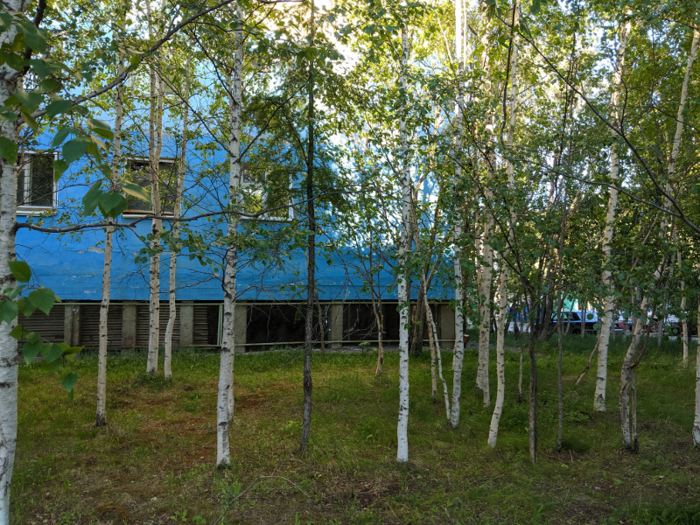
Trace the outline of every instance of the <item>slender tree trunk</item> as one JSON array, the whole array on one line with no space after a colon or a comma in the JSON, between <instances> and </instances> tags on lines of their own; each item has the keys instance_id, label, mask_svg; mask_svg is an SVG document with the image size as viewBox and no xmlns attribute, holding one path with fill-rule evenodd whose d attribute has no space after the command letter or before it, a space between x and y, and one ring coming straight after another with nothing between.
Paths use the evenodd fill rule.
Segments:
<instances>
[{"instance_id":1,"label":"slender tree trunk","mask_svg":"<svg viewBox=\"0 0 700 525\"><path fill-rule=\"evenodd\" d=\"M488 443L491 447L495 447L497 443L499 424L503 408L505 395L505 356L504 352L505 338L508 328L508 307L507 296L508 266L505 259L511 250L506 246L501 258L498 295L499 293L499 307L496 350L497 358L497 395L489 432ZM519 24L519 6L517 0L513 3L511 53L510 73L511 81L509 101L509 125L507 139L507 147L509 151L513 146L516 117L518 82L517 76L518 68L518 34L516 29ZM515 188L514 173L514 167L511 161L507 159L506 171L508 179L509 192L513 193ZM512 240L513 236L511 231L516 221L514 211L510 209L510 223L507 235Z\"/></svg>"},{"instance_id":2,"label":"slender tree trunk","mask_svg":"<svg viewBox=\"0 0 700 525\"><path fill-rule=\"evenodd\" d=\"M407 104L404 100L400 122L400 153L402 201L402 217L400 238L398 252L399 273L398 278L399 322L399 407L397 431L397 462L407 462L409 458L408 441L407 433L409 412L409 359L408 324L409 305L408 284L408 251L410 250L411 210L412 201L410 179L410 175L408 167L408 137L406 129L406 121L403 112L407 110ZM410 50L409 45L408 30L405 26L402 30L402 52L400 62L400 84L403 97L407 96L407 81L406 77Z\"/></svg>"},{"instance_id":3,"label":"slender tree trunk","mask_svg":"<svg viewBox=\"0 0 700 525\"><path fill-rule=\"evenodd\" d=\"M107 365L108 317L110 303L111 285L111 272L114 226L110 225L106 228L102 291L102 299L100 308L97 393L96 400L96 427L101 427L107 425L106 412L106 385ZM121 161L121 132L123 113L123 84L119 84L116 89L114 134L111 181L111 191L119 191L119 165ZM120 51L118 67L118 74L122 73L124 68Z\"/></svg>"},{"instance_id":4,"label":"slender tree trunk","mask_svg":"<svg viewBox=\"0 0 700 525\"><path fill-rule=\"evenodd\" d=\"M0 401L0 525L10 525L10 491L16 446L17 418L18 341L10 336L10 332L16 323L12 321L9 325L5 322L0 323ZM8 261L15 261L15 234L17 197L17 176L16 167L0 156L0 165L2 169L0 180L0 289L14 288L17 283L8 266ZM0 67L0 105L4 105L6 100L17 90L19 75L5 62ZM0 120L0 135L13 143L17 143L17 123ZM24 12L28 6L28 2L17 0L5 0L2 8L13 11ZM0 44L12 43L17 33L14 24L10 29L0 34Z\"/></svg>"},{"instance_id":5,"label":"slender tree trunk","mask_svg":"<svg viewBox=\"0 0 700 525\"><path fill-rule=\"evenodd\" d=\"M612 241L618 195L617 188L610 187L609 198L602 248L604 260L604 266L602 274L602 286L607 293L603 299L604 317L601 329L599 333L597 379L594 400L594 409L603 413L606 409L605 402L607 379L607 362L610 331L613 322L614 304L614 295L612 273ZM622 78L626 48L629 40L632 26L631 20L627 20L620 27L619 42L615 67L612 83L611 110L611 122L616 127L620 126L619 103L621 94ZM619 159L615 143L610 147L610 178L613 185L617 183L619 172Z\"/></svg>"},{"instance_id":6,"label":"slender tree trunk","mask_svg":"<svg viewBox=\"0 0 700 525\"><path fill-rule=\"evenodd\" d=\"M462 183L462 170L461 163L455 162L455 172L454 179L456 191L455 196L454 253L455 295L455 344L452 364L453 376L452 404L450 418L450 423L453 428L458 427L460 414L461 381L464 353L464 315L462 256L463 228L462 199L459 190ZM457 70L459 78L457 84L457 98L455 106L456 135L455 139L454 152L456 158L460 155L463 145L462 85L461 78L464 72L462 26L462 0L455 0L455 58L457 62Z\"/></svg>"},{"instance_id":7,"label":"slender tree trunk","mask_svg":"<svg viewBox=\"0 0 700 525\"><path fill-rule=\"evenodd\" d=\"M523 380L523 368L524 348L527 341L523 341L520 348L519 357L519 368L518 391L518 403L521 403L523 398L523 390L522 386ZM525 333L529 333L528 332L524 330Z\"/></svg>"},{"instance_id":8,"label":"slender tree trunk","mask_svg":"<svg viewBox=\"0 0 700 525\"><path fill-rule=\"evenodd\" d=\"M234 395L233 380L235 345L235 311L237 291L236 285L237 271L237 247L238 219L234 213L228 217L223 288L224 294L222 329L222 339L220 355L220 370L217 399L217 467L225 467L230 465L229 424L234 415ZM227 76L229 103L229 205L232 209L240 205L241 166L240 147L242 100L243 49L241 8L239 4L235 9L235 40L234 65L232 71Z\"/></svg>"},{"instance_id":9,"label":"slender tree trunk","mask_svg":"<svg viewBox=\"0 0 700 525\"><path fill-rule=\"evenodd\" d=\"M685 280L681 278L681 302L680 306L683 317L681 321L682 331L682 342L683 346L682 361L683 366L687 368L688 362L689 344L688 327L687 316L688 312L686 312L687 302L685 284ZM682 271L682 259L680 251L679 249L676 254L679 275Z\"/></svg>"},{"instance_id":10,"label":"slender tree trunk","mask_svg":"<svg viewBox=\"0 0 700 525\"><path fill-rule=\"evenodd\" d=\"M160 177L159 165L162 148L162 125L164 85L158 77L155 66L152 64L150 68L150 99L149 122L149 157L151 184L151 194L152 212L156 217L161 215L161 207L159 187ZM162 229L162 220L153 217L151 227L151 234L150 249L155 253L150 257L149 280L149 341L147 367L147 373L156 374L158 367L158 362L160 331L160 236ZM153 23L151 14L150 3L146 2L147 15L149 27L149 35L153 38Z\"/></svg>"},{"instance_id":11,"label":"slender tree trunk","mask_svg":"<svg viewBox=\"0 0 700 525\"><path fill-rule=\"evenodd\" d=\"M700 446L700 338L699 336L696 352L696 380L695 403L695 414L692 435L693 443L696 447ZM700 293L698 296L698 306L697 319L698 325L700 328Z\"/></svg>"},{"instance_id":12,"label":"slender tree trunk","mask_svg":"<svg viewBox=\"0 0 700 525\"><path fill-rule=\"evenodd\" d=\"M529 394L529 446L532 464L535 464L537 460L538 442L537 412L538 402L538 380L535 347L535 331L531 329L529 336L530 379Z\"/></svg>"},{"instance_id":13,"label":"slender tree trunk","mask_svg":"<svg viewBox=\"0 0 700 525\"><path fill-rule=\"evenodd\" d=\"M563 353L563 326L561 314L563 303L563 296L559 303L557 325L558 360L558 420L557 443L557 451L561 451L562 443L564 409L563 400L562 369Z\"/></svg>"},{"instance_id":14,"label":"slender tree trunk","mask_svg":"<svg viewBox=\"0 0 700 525\"><path fill-rule=\"evenodd\" d=\"M629 400L633 377L632 365L637 353L643 330L646 324L650 322L648 319L645 323L642 318L637 320L631 342L624 359L621 372L621 382L619 399L622 439L623 448L632 449L632 439L630 427L630 404ZM659 281L663 273L663 269L665 264L665 258L664 257L655 272L653 278L655 284ZM649 299L645 295L641 302L640 308L645 316L649 306Z\"/></svg>"},{"instance_id":15,"label":"slender tree trunk","mask_svg":"<svg viewBox=\"0 0 700 525\"><path fill-rule=\"evenodd\" d=\"M382 306L380 302L378 306L373 298L373 306L375 317L378 327L378 352L377 365L375 373L375 378L382 374L383 368L384 351L383 346L383 330L384 328L383 313L381 312Z\"/></svg>"},{"instance_id":16,"label":"slender tree trunk","mask_svg":"<svg viewBox=\"0 0 700 525\"><path fill-rule=\"evenodd\" d=\"M429 333L429 338L431 346L431 351L437 356L437 365L439 377L443 387L446 415L447 420L450 420L451 414L449 400L449 395L447 385L443 375L440 346L439 343L437 326L429 306L427 294L424 297L424 302ZM436 383L434 383L434 394L433 399L436 401L437 392ZM425 275L423 275L422 279L424 283L426 282Z\"/></svg>"},{"instance_id":17,"label":"slender tree trunk","mask_svg":"<svg viewBox=\"0 0 700 525\"><path fill-rule=\"evenodd\" d=\"M431 393L434 404L437 402L437 387L436 364L436 342L434 339L432 330L430 326L428 328L429 343L431 356ZM426 309L426 321L428 322L429 311ZM448 416L449 419L449 413Z\"/></svg>"},{"instance_id":18,"label":"slender tree trunk","mask_svg":"<svg viewBox=\"0 0 700 525\"><path fill-rule=\"evenodd\" d=\"M490 243L494 221L493 214L486 212L481 234L481 254L477 275L477 285L479 296L479 313L480 317L478 351L478 364L476 380L476 388L483 393L483 406L487 408L490 404L489 375L489 362L491 314L493 250ZM496 157L493 145L493 141L495 134L495 115L493 109L488 109L486 117L486 143L485 150L486 180L484 186L484 196L487 201L493 201L493 193L490 186L496 167ZM483 72L483 90L487 97L493 97L498 86L490 79L491 71L488 52L491 46L491 39L488 31L484 29L481 38L481 45L483 50L481 56L481 65Z\"/></svg>"},{"instance_id":19,"label":"slender tree trunk","mask_svg":"<svg viewBox=\"0 0 700 525\"><path fill-rule=\"evenodd\" d=\"M424 320L425 316L424 309L424 302L423 298L427 294L422 282L421 284L420 282L417 299L413 313L411 325L411 336L409 340L410 346L410 355L416 357L420 356L422 354L424 334ZM415 229L418 226L414 225ZM409 300L410 298L410 291L409 293Z\"/></svg>"},{"instance_id":20,"label":"slender tree trunk","mask_svg":"<svg viewBox=\"0 0 700 525\"><path fill-rule=\"evenodd\" d=\"M318 325L320 342L321 350L321 354L326 355L325 331L326 333L325 327L323 309L321 305L319 297L318 288L316 288L315 293L316 294L315 299L316 308L318 319L317 318Z\"/></svg>"},{"instance_id":21,"label":"slender tree trunk","mask_svg":"<svg viewBox=\"0 0 700 525\"><path fill-rule=\"evenodd\" d=\"M309 235L307 239L308 258L307 275L307 305L306 314L303 380L304 392L304 402L301 444L300 448L303 452L307 447L310 433L312 402L312 388L311 362L313 346L313 313L315 294L315 239L316 227L314 203L314 125L314 90L315 90L313 61L309 60L308 98L308 142L306 192ZM312 0L310 6L310 33L312 46L315 36L314 1Z\"/></svg>"},{"instance_id":22,"label":"slender tree trunk","mask_svg":"<svg viewBox=\"0 0 700 525\"><path fill-rule=\"evenodd\" d=\"M171 251L169 273L169 317L165 332L164 351L165 355L164 364L164 377L168 380L172 380L172 370L171 366L172 356L172 342L175 323L177 318L176 289L177 253ZM186 166L187 143L189 108L189 89L191 63L189 57L186 69L185 90L184 97L186 101L183 106L183 124L180 161L178 167L178 173L173 214L174 219L180 219L181 213L181 205ZM172 235L175 239L179 238L179 222L175 220L172 224Z\"/></svg>"},{"instance_id":23,"label":"slender tree trunk","mask_svg":"<svg viewBox=\"0 0 700 525\"><path fill-rule=\"evenodd\" d=\"M495 448L497 443L499 424L503 409L505 394L505 364L504 343L507 318L507 285L508 273L503 262L501 264L498 293L499 295L499 307L496 350L497 364L497 394L489 432L488 445Z\"/></svg>"}]
</instances>

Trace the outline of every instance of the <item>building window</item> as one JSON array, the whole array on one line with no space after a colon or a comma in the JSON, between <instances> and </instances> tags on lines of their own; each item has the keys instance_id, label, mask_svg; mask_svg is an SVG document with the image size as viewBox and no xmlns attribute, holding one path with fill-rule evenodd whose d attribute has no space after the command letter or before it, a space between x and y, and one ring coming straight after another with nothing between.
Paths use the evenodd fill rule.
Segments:
<instances>
[{"instance_id":1,"label":"building window","mask_svg":"<svg viewBox=\"0 0 700 525\"><path fill-rule=\"evenodd\" d=\"M165 215L173 213L177 187L177 162L173 159L165 159L161 158L159 164L159 191L161 203L161 214ZM138 158L140 159L129 159L128 164L127 177L129 181L142 187L150 193L152 184L150 169L150 162L146 159ZM124 214L139 215L143 215L153 213L151 202L146 202L136 198L128 197L128 207Z\"/></svg>"},{"instance_id":2,"label":"building window","mask_svg":"<svg viewBox=\"0 0 700 525\"><path fill-rule=\"evenodd\" d=\"M22 157L18 172L17 183L17 197L18 213L23 214L39 213L55 208L55 191L53 162L55 157L51 154L36 152L25 152Z\"/></svg>"},{"instance_id":3,"label":"building window","mask_svg":"<svg viewBox=\"0 0 700 525\"><path fill-rule=\"evenodd\" d=\"M291 171L283 168L266 171L244 163L242 167L242 187L244 211L252 214L261 212L265 210L269 210L259 218L263 220L288 220L293 218L293 209L290 205L291 197Z\"/></svg>"}]
</instances>

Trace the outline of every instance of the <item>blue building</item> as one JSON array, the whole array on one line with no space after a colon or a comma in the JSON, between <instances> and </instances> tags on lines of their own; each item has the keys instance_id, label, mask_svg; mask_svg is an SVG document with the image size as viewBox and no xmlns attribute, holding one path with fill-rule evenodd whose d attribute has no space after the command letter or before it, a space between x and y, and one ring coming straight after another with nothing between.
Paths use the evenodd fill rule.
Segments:
<instances>
[{"instance_id":1,"label":"blue building","mask_svg":"<svg viewBox=\"0 0 700 525\"><path fill-rule=\"evenodd\" d=\"M17 235L17 257L28 262L34 274L32 286L49 286L62 300L47 317L41 311L19 322L51 341L65 341L76 346L97 347L104 253L104 230L97 228L62 234L40 232L21 226ZM298 343L304 340L303 317L305 310L306 255L302 247L287 247L276 253L274 249L263 258L249 256L243 248L237 279L236 341L241 350L257 350L284 343ZM221 330L223 247L216 244L217 234L225 231L226 219L220 214L183 223L183 235L190 235L202 245L201 253L180 252L177 257L176 294L179 318L174 330L174 346L216 347L219 343ZM111 297L108 347L116 349L148 346L148 264L138 261L152 222L144 219L151 207L145 202L130 199L128 209L117 221L131 226L115 234L112 258ZM377 340L377 326L363 272L362 252L342 248L330 253L319 254L317 277L319 312L325 340L335 345ZM50 228L100 220L81 216L81 200L98 176L86 158L74 164L57 185L53 181L52 152L40 143L21 155L18 182L18 221ZM211 148L205 143L189 142L183 201L183 219L220 212L227 202L228 160L221 148ZM292 205L294 188L299 176L287 170L276 170L275 179L251 163L243 166L247 204L253 211L278 206L271 215L252 222L241 221L240 232L251 231L284 232L298 213ZM398 340L398 320L395 278L388 264L376 278L381 284L381 299L385 319L384 338L387 342ZM452 291L435 285L430 292L444 346L451 346L454 338L454 312L449 303ZM178 141L172 138L165 142L160 167L164 211L172 210L174 169L180 154ZM124 177L145 187L149 184L147 159L143 155L144 146L131 144L124 155ZM168 276L171 251L161 253L161 340L167 323Z\"/></svg>"}]
</instances>

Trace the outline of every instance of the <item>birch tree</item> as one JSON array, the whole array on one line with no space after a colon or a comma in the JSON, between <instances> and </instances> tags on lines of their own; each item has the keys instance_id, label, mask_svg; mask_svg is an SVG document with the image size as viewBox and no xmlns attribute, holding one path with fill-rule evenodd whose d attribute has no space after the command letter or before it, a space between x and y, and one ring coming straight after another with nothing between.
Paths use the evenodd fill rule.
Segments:
<instances>
[{"instance_id":1,"label":"birch tree","mask_svg":"<svg viewBox=\"0 0 700 525\"><path fill-rule=\"evenodd\" d=\"M476 388L483 393L483 407L490 406L489 362L491 321L492 275L494 256L491 245L491 237L494 224L493 214L489 210L493 197L491 185L496 167L496 158L493 141L495 133L495 114L493 109L490 105L490 101L497 89L497 84L491 77L491 68L489 52L491 45L491 36L485 19L479 43L481 47L480 67L483 72L482 91L488 102L486 112L484 117L485 123L484 129L485 137L483 153L486 173L483 189L483 196L485 201L485 207L483 215L483 222L480 226L480 237L477 242L478 265L477 272L477 286L479 301L479 324L478 363L476 381ZM485 5L481 8L486 9Z\"/></svg>"},{"instance_id":2,"label":"birch tree","mask_svg":"<svg viewBox=\"0 0 700 525\"><path fill-rule=\"evenodd\" d=\"M700 446L700 349L696 353L696 386L695 391L694 418L694 422L692 430L692 438L694 446L696 447ZM700 328L700 293L698 296L698 304L697 319L698 325Z\"/></svg>"},{"instance_id":3,"label":"birch tree","mask_svg":"<svg viewBox=\"0 0 700 525\"><path fill-rule=\"evenodd\" d=\"M17 432L17 408L18 350L17 341L10 334L16 322L0 322L0 403L0 525L10 525L10 494L12 474L15 456ZM0 182L0 290L15 288L17 282L10 269L9 263L15 260L17 174L15 164L4 153L0 159L2 170ZM16 92L20 84L21 75L6 62L0 65L0 104L5 105L8 98ZM0 131L4 149L8 143L16 145L18 140L18 129L16 121L0 120ZM0 45L12 43L18 32L15 23L8 26L4 24L0 39ZM6 9L24 14L30 3L26 0L6 0L3 5Z\"/></svg>"},{"instance_id":4,"label":"birch tree","mask_svg":"<svg viewBox=\"0 0 700 525\"><path fill-rule=\"evenodd\" d=\"M110 224L106 229L104 251L104 258L102 292L102 298L100 308L99 333L98 368L96 420L95 427L101 427L107 425L106 412L106 386L108 343L108 316L110 303L111 285L111 273L113 238L115 227ZM119 179L121 156L121 135L123 115L123 84L119 84L115 92L115 115L112 166L111 177L111 191L117 192L119 188ZM118 66L118 74L122 74L124 70L123 61L120 51Z\"/></svg>"},{"instance_id":5,"label":"birch tree","mask_svg":"<svg viewBox=\"0 0 700 525\"><path fill-rule=\"evenodd\" d=\"M147 373L156 374L158 367L158 361L160 337L160 237L162 229L160 193L159 189L160 173L160 159L163 142L163 113L164 83L157 73L156 64L150 63L149 122L149 164L151 187L151 210L154 216L151 222L150 241L149 290L149 338L147 368ZM154 21L151 11L150 0L147 0L146 6L149 34L150 39L155 39Z\"/></svg>"},{"instance_id":6,"label":"birch tree","mask_svg":"<svg viewBox=\"0 0 700 525\"><path fill-rule=\"evenodd\" d=\"M455 343L453 361L453 385L450 423L453 428L458 427L460 416L461 383L464 353L464 311L463 288L462 255L461 245L463 241L463 237L461 197L455 190L455 212L454 237L455 241L453 246L454 256L455 291ZM463 9L462 0L455 0L455 59L457 63L457 99L455 103L455 123L456 133L454 149L456 159L460 155L462 148L463 120L463 102L461 77L464 73L463 40L463 25L462 21ZM454 180L456 189L460 188L462 181L462 169L461 164L457 159L454 163Z\"/></svg>"},{"instance_id":7,"label":"birch tree","mask_svg":"<svg viewBox=\"0 0 700 525\"><path fill-rule=\"evenodd\" d=\"M307 303L305 325L304 365L303 374L304 402L302 432L300 450L304 451L307 447L310 433L313 383L311 372L311 362L313 346L314 312L314 305L316 297L315 269L316 263L316 229L314 183L314 123L314 93L315 89L314 68L313 58L308 61L308 105L307 109L308 127L307 135L308 145L306 159L307 167L306 186L307 214L309 234L307 238ZM315 25L314 0L310 1L309 29L309 45L313 47L315 36Z\"/></svg>"},{"instance_id":8,"label":"birch tree","mask_svg":"<svg viewBox=\"0 0 700 525\"><path fill-rule=\"evenodd\" d=\"M173 210L173 219L171 236L175 242L179 237L179 219L181 215L182 195L187 163L187 151L189 116L189 100L191 61L189 57L186 68L184 97L185 101L182 111L182 133L180 159L177 168L177 177ZM164 347L164 377L169 380L173 378L171 365L172 357L172 343L174 328L177 318L176 290L177 252L171 251L169 269L169 316L165 334Z\"/></svg>"},{"instance_id":9,"label":"birch tree","mask_svg":"<svg viewBox=\"0 0 700 525\"><path fill-rule=\"evenodd\" d=\"M233 384L235 341L234 325L236 298L237 255L236 240L238 232L238 222L235 214L228 217L223 289L224 295L222 341L220 361L220 371L217 402L217 467L230 465L229 424L234 415L234 395ZM234 66L227 79L227 89L229 100L229 207L233 208L240 203L239 191L241 184L241 124L243 57L242 18L240 5L234 8L235 28L235 37Z\"/></svg>"},{"instance_id":10,"label":"birch tree","mask_svg":"<svg viewBox=\"0 0 700 525\"><path fill-rule=\"evenodd\" d=\"M499 270L499 307L496 350L497 360L497 394L489 432L488 444L492 447L496 447L500 418L502 413L505 396L505 358L504 349L508 318L508 265L504 258L507 257L509 240L512 240L511 229L516 221L515 214L511 207L510 214L510 224L506 234L508 238L505 244L504 254L501 260ZM509 154L513 147L516 118L518 87L517 75L518 71L518 46L519 6L517 0L513 3L512 26L512 32L510 56L510 73L509 120L506 146ZM506 160L506 169L508 188L511 194L515 194L514 165L507 155Z\"/></svg>"},{"instance_id":11,"label":"birch tree","mask_svg":"<svg viewBox=\"0 0 700 525\"><path fill-rule=\"evenodd\" d=\"M409 457L408 440L407 434L409 411L409 351L408 330L409 310L410 300L408 288L408 253L410 249L411 209L412 200L410 174L408 159L408 133L406 127L407 96L408 92L407 73L410 52L409 33L408 28L404 26L401 30L401 48L399 80L402 100L401 114L399 122L400 146L399 155L400 177L402 201L401 216L401 230L398 251L399 272L398 278L399 324L399 407L397 433L397 462L407 462Z\"/></svg>"},{"instance_id":12,"label":"birch tree","mask_svg":"<svg viewBox=\"0 0 700 525\"><path fill-rule=\"evenodd\" d=\"M602 286L607 292L604 298L604 319L599 333L597 378L594 399L594 409L602 413L606 410L605 401L607 378L607 365L609 338L613 320L614 306L614 295L612 273L612 242L618 196L617 184L619 173L619 157L616 142L610 145L610 179L612 183L610 190L602 246L604 265L602 276ZM632 27L632 21L630 17L621 24L619 35L619 41L613 75L610 116L611 124L618 129L621 123L619 106L622 88L622 76L626 50L629 40ZM584 330L585 318L582 318L582 333ZM616 138L616 133L611 131L613 138Z\"/></svg>"}]
</instances>

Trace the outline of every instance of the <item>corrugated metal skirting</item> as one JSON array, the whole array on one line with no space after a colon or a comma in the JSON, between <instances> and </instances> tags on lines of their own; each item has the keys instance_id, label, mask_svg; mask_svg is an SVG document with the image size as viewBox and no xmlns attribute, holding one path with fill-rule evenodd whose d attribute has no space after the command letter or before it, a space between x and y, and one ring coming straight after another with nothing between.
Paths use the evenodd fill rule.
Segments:
<instances>
[{"instance_id":1,"label":"corrugated metal skirting","mask_svg":"<svg viewBox=\"0 0 700 525\"><path fill-rule=\"evenodd\" d=\"M28 318L20 313L19 315L18 324L24 327L30 331L39 333L46 342L59 343L64 341L64 317L65 307L61 304L57 304L51 310L48 316L39 310L37 310Z\"/></svg>"},{"instance_id":2,"label":"corrugated metal skirting","mask_svg":"<svg viewBox=\"0 0 700 525\"><path fill-rule=\"evenodd\" d=\"M86 305L84 304L80 306L80 344L90 348L97 348L99 345L99 330L100 304L94 304ZM123 309L121 304L113 303L109 305L108 318L108 347L120 347L122 343L122 317Z\"/></svg>"}]
</instances>

